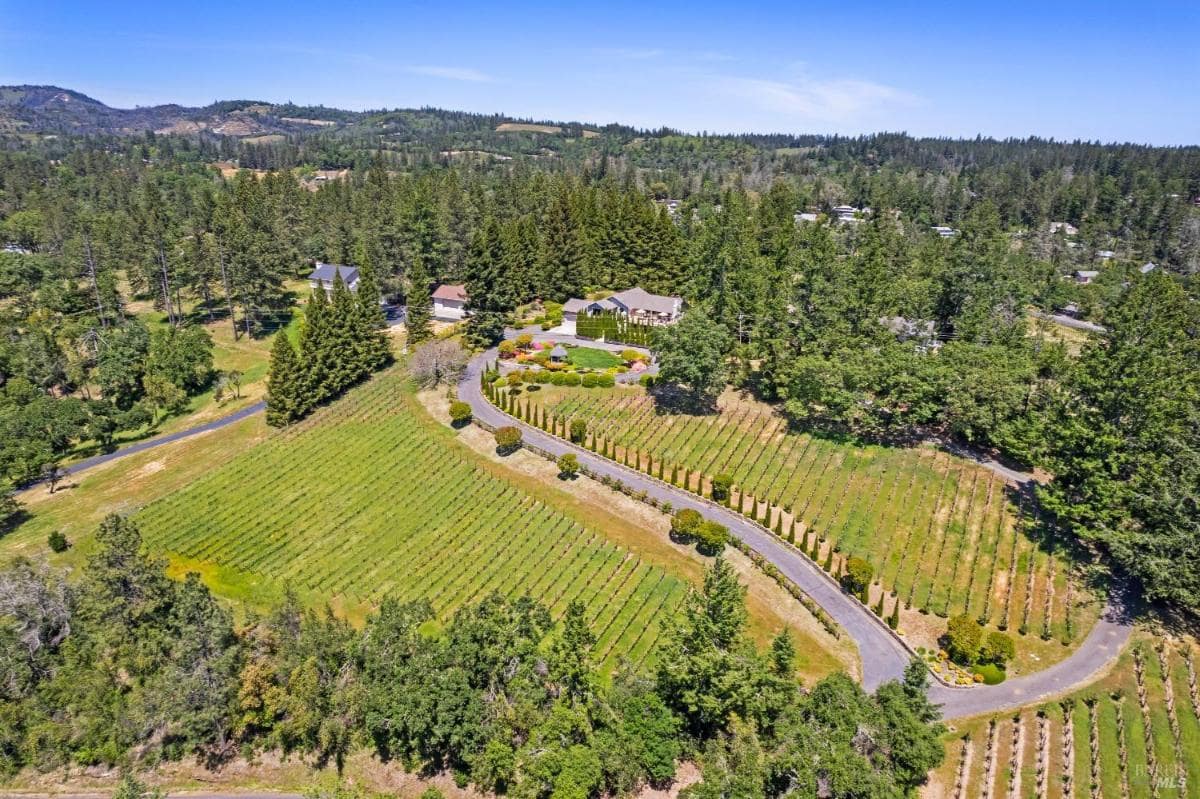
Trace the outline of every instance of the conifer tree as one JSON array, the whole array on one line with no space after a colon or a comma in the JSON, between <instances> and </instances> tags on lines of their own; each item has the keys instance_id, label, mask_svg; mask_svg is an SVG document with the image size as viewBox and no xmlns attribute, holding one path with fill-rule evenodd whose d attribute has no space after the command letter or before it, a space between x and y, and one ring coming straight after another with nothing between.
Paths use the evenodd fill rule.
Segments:
<instances>
[{"instance_id":1,"label":"conifer tree","mask_svg":"<svg viewBox=\"0 0 1200 799\"><path fill-rule=\"evenodd\" d=\"M305 309L300 338L299 356L302 369L305 401L304 406L306 412L326 401L332 396L330 375L333 370L334 353L329 346L329 305L324 292L318 289L313 292Z\"/></svg>"},{"instance_id":2,"label":"conifer tree","mask_svg":"<svg viewBox=\"0 0 1200 799\"><path fill-rule=\"evenodd\" d=\"M423 260L420 256L415 256L409 270L409 289L407 293L405 322L408 338L408 345L412 347L428 339L431 335L432 305L432 293L430 287L430 279Z\"/></svg>"},{"instance_id":3,"label":"conifer tree","mask_svg":"<svg viewBox=\"0 0 1200 799\"><path fill-rule=\"evenodd\" d=\"M289 339L284 329L276 333L270 356L270 367L267 384L266 409L266 420L272 427L283 427L299 419L306 410L304 403L305 376L295 349Z\"/></svg>"},{"instance_id":4,"label":"conifer tree","mask_svg":"<svg viewBox=\"0 0 1200 799\"><path fill-rule=\"evenodd\" d=\"M565 182L556 194L543 222L542 252L541 257L546 296L558 300L563 300L583 294L585 257L578 220L571 205L569 192Z\"/></svg>"},{"instance_id":5,"label":"conifer tree","mask_svg":"<svg viewBox=\"0 0 1200 799\"><path fill-rule=\"evenodd\" d=\"M900 604L898 598L896 598L891 615L888 618L888 624L890 628L894 630L898 629L899 621L899 612Z\"/></svg>"}]
</instances>

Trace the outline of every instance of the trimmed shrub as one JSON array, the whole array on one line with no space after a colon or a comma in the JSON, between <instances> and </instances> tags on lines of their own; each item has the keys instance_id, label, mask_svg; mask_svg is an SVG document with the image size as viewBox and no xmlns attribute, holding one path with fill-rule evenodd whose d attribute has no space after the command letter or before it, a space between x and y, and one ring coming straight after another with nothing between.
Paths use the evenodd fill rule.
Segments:
<instances>
[{"instance_id":1,"label":"trimmed shrub","mask_svg":"<svg viewBox=\"0 0 1200 799\"><path fill-rule=\"evenodd\" d=\"M558 476L562 479L573 479L578 475L580 468L577 456L573 453L565 453L558 458L556 462L559 472Z\"/></svg>"},{"instance_id":2,"label":"trimmed shrub","mask_svg":"<svg viewBox=\"0 0 1200 799\"><path fill-rule=\"evenodd\" d=\"M578 386L582 383L580 375L572 373L565 373L562 375L563 379L562 385L567 386Z\"/></svg>"},{"instance_id":3,"label":"trimmed shrub","mask_svg":"<svg viewBox=\"0 0 1200 799\"><path fill-rule=\"evenodd\" d=\"M599 375L591 373L589 373L582 376L581 381L582 387L591 388L597 387Z\"/></svg>"},{"instance_id":4,"label":"trimmed shrub","mask_svg":"<svg viewBox=\"0 0 1200 799\"><path fill-rule=\"evenodd\" d=\"M841 578L841 582L844 588L851 593L858 595L865 592L874 576L873 567L868 561L857 557L850 557L846 563L845 572Z\"/></svg>"},{"instance_id":5,"label":"trimmed shrub","mask_svg":"<svg viewBox=\"0 0 1200 799\"><path fill-rule=\"evenodd\" d=\"M47 540L49 546L52 551L56 553L61 553L65 551L70 547L70 543L64 534L60 530L55 530L50 533Z\"/></svg>"},{"instance_id":6,"label":"trimmed shrub","mask_svg":"<svg viewBox=\"0 0 1200 799\"><path fill-rule=\"evenodd\" d=\"M533 335L528 333L524 333L517 336L515 340L515 347L518 349L525 350L529 349L533 341Z\"/></svg>"},{"instance_id":7,"label":"trimmed shrub","mask_svg":"<svg viewBox=\"0 0 1200 799\"><path fill-rule=\"evenodd\" d=\"M728 501L733 483L732 477L727 474L721 474L712 479L711 498L715 501L721 502Z\"/></svg>"},{"instance_id":8,"label":"trimmed shrub","mask_svg":"<svg viewBox=\"0 0 1200 799\"><path fill-rule=\"evenodd\" d=\"M523 438L520 429L514 426L502 426L495 431L495 438L497 446L497 452L502 455L508 455L515 451L521 447Z\"/></svg>"},{"instance_id":9,"label":"trimmed shrub","mask_svg":"<svg viewBox=\"0 0 1200 799\"><path fill-rule=\"evenodd\" d=\"M453 425L457 427L461 427L469 423L472 419L472 411L471 407L468 403L457 400L450 403L449 410L449 414Z\"/></svg>"},{"instance_id":10,"label":"trimmed shrub","mask_svg":"<svg viewBox=\"0 0 1200 799\"><path fill-rule=\"evenodd\" d=\"M501 357L507 358L512 357L515 353L517 348L514 342L510 340L503 340L498 346L498 351Z\"/></svg>"},{"instance_id":11,"label":"trimmed shrub","mask_svg":"<svg viewBox=\"0 0 1200 799\"><path fill-rule=\"evenodd\" d=\"M551 374L550 384L557 386L562 386L566 384L566 374L561 372L556 372Z\"/></svg>"},{"instance_id":12,"label":"trimmed shrub","mask_svg":"<svg viewBox=\"0 0 1200 799\"><path fill-rule=\"evenodd\" d=\"M944 639L945 648L954 662L965 665L973 664L979 659L983 638L983 629L975 619L965 614L961 614L950 619Z\"/></svg>"},{"instance_id":13,"label":"trimmed shrub","mask_svg":"<svg viewBox=\"0 0 1200 799\"><path fill-rule=\"evenodd\" d=\"M980 650L979 660L984 663L994 664L1002 669L1015 657L1016 653L1015 643L1011 637L1003 632L991 631L986 636Z\"/></svg>"},{"instance_id":14,"label":"trimmed shrub","mask_svg":"<svg viewBox=\"0 0 1200 799\"><path fill-rule=\"evenodd\" d=\"M700 523L695 533L697 548L702 554L714 556L720 553L729 540L729 532L727 527L711 520L705 520Z\"/></svg>"},{"instance_id":15,"label":"trimmed shrub","mask_svg":"<svg viewBox=\"0 0 1200 799\"><path fill-rule=\"evenodd\" d=\"M569 438L573 443L580 444L584 442L587 434L587 423L582 419L576 418L571 420L569 428Z\"/></svg>"},{"instance_id":16,"label":"trimmed shrub","mask_svg":"<svg viewBox=\"0 0 1200 799\"><path fill-rule=\"evenodd\" d=\"M507 384L510 386L520 386L523 382L521 374L519 371L514 371L507 376Z\"/></svg>"},{"instance_id":17,"label":"trimmed shrub","mask_svg":"<svg viewBox=\"0 0 1200 799\"><path fill-rule=\"evenodd\" d=\"M595 375L596 380L594 385L597 387L606 388L610 388L614 387L616 383L614 375L605 373L606 374L599 374Z\"/></svg>"},{"instance_id":18,"label":"trimmed shrub","mask_svg":"<svg viewBox=\"0 0 1200 799\"><path fill-rule=\"evenodd\" d=\"M695 535L703 519L700 513L694 509L686 508L678 511L671 517L671 535L673 539L683 542L690 541Z\"/></svg>"}]
</instances>

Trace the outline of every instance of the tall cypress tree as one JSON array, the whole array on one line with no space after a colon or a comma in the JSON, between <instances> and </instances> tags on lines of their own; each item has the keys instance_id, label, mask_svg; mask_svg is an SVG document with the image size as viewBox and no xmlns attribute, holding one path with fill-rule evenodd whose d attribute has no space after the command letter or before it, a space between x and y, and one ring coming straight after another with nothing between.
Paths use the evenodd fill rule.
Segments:
<instances>
[{"instance_id":1,"label":"tall cypress tree","mask_svg":"<svg viewBox=\"0 0 1200 799\"><path fill-rule=\"evenodd\" d=\"M300 418L305 411L304 396L304 376L299 358L285 331L281 329L275 336L270 356L270 369L267 382L266 417L268 424L274 427L285 426Z\"/></svg>"}]
</instances>

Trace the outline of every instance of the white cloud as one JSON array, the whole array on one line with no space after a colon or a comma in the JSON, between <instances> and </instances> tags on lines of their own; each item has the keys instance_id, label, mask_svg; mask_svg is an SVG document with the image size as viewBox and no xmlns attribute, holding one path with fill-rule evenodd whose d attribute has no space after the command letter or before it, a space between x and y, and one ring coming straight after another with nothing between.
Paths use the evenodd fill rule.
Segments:
<instances>
[{"instance_id":1,"label":"white cloud","mask_svg":"<svg viewBox=\"0 0 1200 799\"><path fill-rule=\"evenodd\" d=\"M764 111L796 119L838 123L852 122L866 116L899 106L912 106L920 103L920 98L903 90L870 81L844 78L821 80L804 76L790 81L741 77L719 76L709 84L720 94L742 100Z\"/></svg>"},{"instance_id":2,"label":"white cloud","mask_svg":"<svg viewBox=\"0 0 1200 799\"><path fill-rule=\"evenodd\" d=\"M405 69L410 73L458 81L490 83L496 81L493 77L476 69L463 67L435 66L424 65L426 66L410 66Z\"/></svg>"}]
</instances>

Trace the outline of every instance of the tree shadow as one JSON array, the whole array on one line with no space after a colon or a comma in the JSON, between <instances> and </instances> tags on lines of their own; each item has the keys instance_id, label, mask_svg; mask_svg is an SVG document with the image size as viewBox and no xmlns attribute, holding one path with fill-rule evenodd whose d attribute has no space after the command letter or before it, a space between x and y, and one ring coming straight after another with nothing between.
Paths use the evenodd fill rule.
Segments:
<instances>
[{"instance_id":1,"label":"tree shadow","mask_svg":"<svg viewBox=\"0 0 1200 799\"><path fill-rule=\"evenodd\" d=\"M720 413L716 396L694 392L679 386L670 384L656 384L647 391L654 404L655 412L660 415L714 416Z\"/></svg>"}]
</instances>

